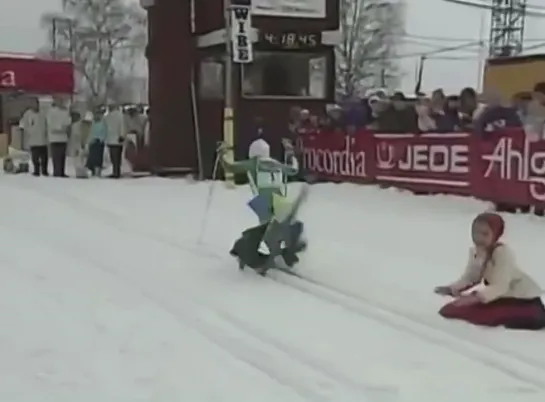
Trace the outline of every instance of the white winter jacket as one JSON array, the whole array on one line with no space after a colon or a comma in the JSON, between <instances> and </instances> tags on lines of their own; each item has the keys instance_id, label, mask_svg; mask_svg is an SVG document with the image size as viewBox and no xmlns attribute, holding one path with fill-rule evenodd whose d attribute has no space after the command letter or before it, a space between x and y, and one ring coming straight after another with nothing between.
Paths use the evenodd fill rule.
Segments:
<instances>
[{"instance_id":1,"label":"white winter jacket","mask_svg":"<svg viewBox=\"0 0 545 402\"><path fill-rule=\"evenodd\" d=\"M125 117L120 109L108 112L104 117L104 121L106 126L107 132L106 145L122 145L124 139L127 134L125 124Z\"/></svg>"},{"instance_id":2,"label":"white winter jacket","mask_svg":"<svg viewBox=\"0 0 545 402\"><path fill-rule=\"evenodd\" d=\"M50 143L57 143L68 142L68 131L71 124L71 118L68 110L55 106L51 106L46 114L47 138Z\"/></svg>"},{"instance_id":3,"label":"white winter jacket","mask_svg":"<svg viewBox=\"0 0 545 402\"><path fill-rule=\"evenodd\" d=\"M44 146L48 145L47 136L46 117L43 112L32 110L34 109L28 109L23 115L19 123L19 127L23 130L26 144L31 147L40 146Z\"/></svg>"},{"instance_id":4,"label":"white winter jacket","mask_svg":"<svg viewBox=\"0 0 545 402\"><path fill-rule=\"evenodd\" d=\"M486 256L484 252L472 247L466 269L464 273L460 279L450 286L455 290L462 291L474 286L482 281L486 282L484 288L478 291L481 299L487 303L502 297L529 299L541 297L542 291L536 282L519 268L512 252L507 245L499 245L493 252L491 257L486 262Z\"/></svg>"}]
</instances>

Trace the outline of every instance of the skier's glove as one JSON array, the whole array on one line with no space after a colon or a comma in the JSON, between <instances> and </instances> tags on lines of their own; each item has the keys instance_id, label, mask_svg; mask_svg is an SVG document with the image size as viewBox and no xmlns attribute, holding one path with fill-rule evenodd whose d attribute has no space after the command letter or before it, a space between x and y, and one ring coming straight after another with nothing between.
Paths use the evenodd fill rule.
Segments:
<instances>
[{"instance_id":1,"label":"skier's glove","mask_svg":"<svg viewBox=\"0 0 545 402\"><path fill-rule=\"evenodd\" d=\"M216 152L221 155L222 154L226 153L228 150L232 149L228 144L222 141L220 142L218 142L217 145Z\"/></svg>"},{"instance_id":2,"label":"skier's glove","mask_svg":"<svg viewBox=\"0 0 545 402\"><path fill-rule=\"evenodd\" d=\"M282 140L282 144L287 153L287 151L293 151L294 147L293 143L290 139L286 138L283 138Z\"/></svg>"}]
</instances>

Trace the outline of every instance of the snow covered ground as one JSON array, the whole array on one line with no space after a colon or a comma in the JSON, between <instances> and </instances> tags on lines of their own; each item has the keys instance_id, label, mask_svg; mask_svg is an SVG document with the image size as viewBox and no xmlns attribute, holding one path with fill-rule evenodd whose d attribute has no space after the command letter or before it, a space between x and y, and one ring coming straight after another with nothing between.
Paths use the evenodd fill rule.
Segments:
<instances>
[{"instance_id":1,"label":"snow covered ground","mask_svg":"<svg viewBox=\"0 0 545 402\"><path fill-rule=\"evenodd\" d=\"M0 181L0 373L0 402L132 402L333 401L337 402L508 401L545 401L545 334L486 329L441 320L435 313L444 300L433 294L432 288L458 277L466 259L471 218L487 206L474 200L449 197L416 197L409 194L366 187L326 184L313 186L309 201L302 214L308 229L309 249L298 269L308 281L276 273L264 279L251 272L240 273L227 253L235 236L255 219L245 207L249 189L228 190L216 183L203 236L199 236L211 184L157 178L119 181L38 179L24 176L1 176ZM545 285L545 219L528 216L507 216L507 241L516 249L521 265Z\"/></svg>"}]
</instances>

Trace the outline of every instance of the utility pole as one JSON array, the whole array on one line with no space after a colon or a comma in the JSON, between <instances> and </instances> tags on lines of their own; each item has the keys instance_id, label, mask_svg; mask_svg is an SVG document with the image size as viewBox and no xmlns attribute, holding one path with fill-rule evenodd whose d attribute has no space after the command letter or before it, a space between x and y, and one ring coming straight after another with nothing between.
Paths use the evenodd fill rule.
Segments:
<instances>
[{"instance_id":1,"label":"utility pole","mask_svg":"<svg viewBox=\"0 0 545 402\"><path fill-rule=\"evenodd\" d=\"M231 0L224 0L224 15L226 36L225 41L226 45L225 72L225 92L223 124L223 140L229 148L226 157L228 162L234 162L234 115L233 72L233 54L231 8ZM225 178L227 186L231 188L235 185L233 173L225 171Z\"/></svg>"},{"instance_id":2,"label":"utility pole","mask_svg":"<svg viewBox=\"0 0 545 402\"><path fill-rule=\"evenodd\" d=\"M54 17L51 22L52 26L51 27L51 56L53 59L57 59L57 19L58 18Z\"/></svg>"},{"instance_id":3,"label":"utility pole","mask_svg":"<svg viewBox=\"0 0 545 402\"><path fill-rule=\"evenodd\" d=\"M59 59L59 48L61 48L61 57L65 57L66 51L67 49L69 53L70 60L74 65L75 61L75 46L74 23L72 19L65 17L53 17L51 21L51 57L55 60ZM59 31L65 34L62 36L63 40L59 45L58 39L59 35ZM70 96L70 103L74 102L74 96L73 92ZM64 43L67 39L68 44Z\"/></svg>"},{"instance_id":4,"label":"utility pole","mask_svg":"<svg viewBox=\"0 0 545 402\"><path fill-rule=\"evenodd\" d=\"M235 78L235 69L234 64L247 64L253 62L253 51L251 35L251 7L246 5L237 5L232 4L232 0L224 0L224 13L226 37L225 82L225 96L223 126L223 139L228 148L226 156L228 162L234 162L235 131L234 122L235 94L234 82ZM228 187L234 187L234 175L225 171L225 177Z\"/></svg>"},{"instance_id":5,"label":"utility pole","mask_svg":"<svg viewBox=\"0 0 545 402\"><path fill-rule=\"evenodd\" d=\"M69 51L71 60L74 61L75 46L74 35L74 25L73 21L69 18L59 17L53 17L51 21L51 57L54 59L58 59L59 53L59 47L62 46L65 51L66 49L63 43L59 44L58 40L59 32L66 32L67 36L68 44L68 51Z\"/></svg>"}]
</instances>

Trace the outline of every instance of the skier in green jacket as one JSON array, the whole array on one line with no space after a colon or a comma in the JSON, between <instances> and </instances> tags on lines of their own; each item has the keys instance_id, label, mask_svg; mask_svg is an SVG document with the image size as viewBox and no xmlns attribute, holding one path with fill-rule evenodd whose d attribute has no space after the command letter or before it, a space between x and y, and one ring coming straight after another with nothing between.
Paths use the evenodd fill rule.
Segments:
<instances>
[{"instance_id":1,"label":"skier in green jacket","mask_svg":"<svg viewBox=\"0 0 545 402\"><path fill-rule=\"evenodd\" d=\"M299 167L298 162L294 155L292 143L288 141L283 141L285 152L285 164L270 157L270 147L264 139L258 138L251 145L249 151L249 159L233 162L226 161L225 155L228 148L222 143L218 149L219 157L224 170L237 174L246 174L254 196L248 204L258 217L259 224L244 231L231 250L231 255L238 257L240 269L250 266L263 275L271 268L278 268L278 257L283 257L285 264L291 268L298 260L297 254L306 248L306 244L301 239L303 228L302 222L296 220L297 211L307 195L307 186L303 189L294 201L287 200L287 177L297 175ZM258 251L262 243L267 247L268 253Z\"/></svg>"}]
</instances>

